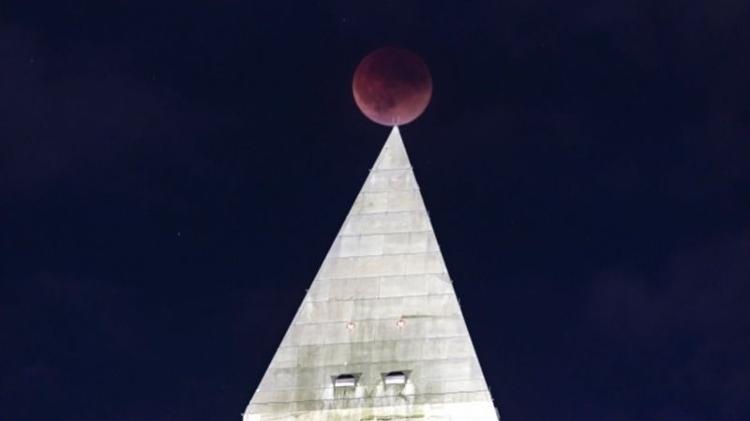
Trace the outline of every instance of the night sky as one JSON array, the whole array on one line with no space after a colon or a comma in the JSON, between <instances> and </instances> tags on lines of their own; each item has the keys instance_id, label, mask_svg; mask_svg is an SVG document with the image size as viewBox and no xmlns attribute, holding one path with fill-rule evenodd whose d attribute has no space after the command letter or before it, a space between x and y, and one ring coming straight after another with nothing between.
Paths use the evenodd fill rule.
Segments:
<instances>
[{"instance_id":1,"label":"night sky","mask_svg":"<svg viewBox=\"0 0 750 421\"><path fill-rule=\"evenodd\" d=\"M418 52L431 67L434 97L424 116L401 130L486 376L504 421L747 421L750 417L750 30L750 3L745 0L561 1L557 0L443 1L88 1L4 2L0 16L0 420L6 421L238 421L389 132L361 115L351 97L351 76L360 59L375 48L394 44Z\"/></svg>"}]
</instances>

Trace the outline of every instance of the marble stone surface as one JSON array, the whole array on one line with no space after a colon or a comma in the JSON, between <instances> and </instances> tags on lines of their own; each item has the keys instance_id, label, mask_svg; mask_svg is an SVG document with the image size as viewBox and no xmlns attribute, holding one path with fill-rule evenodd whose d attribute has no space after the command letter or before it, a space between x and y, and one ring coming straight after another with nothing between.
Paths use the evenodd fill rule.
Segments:
<instances>
[{"instance_id":1,"label":"marble stone surface","mask_svg":"<svg viewBox=\"0 0 750 421\"><path fill-rule=\"evenodd\" d=\"M498 420L497 412L486 383L398 128L394 128L369 174L293 321L244 413L244 421L290 420L311 421L334 420L448 420L481 421ZM405 372L406 384L385 385L384 375L395 371ZM334 378L346 374L355 375L355 387L334 388Z\"/></svg>"}]
</instances>

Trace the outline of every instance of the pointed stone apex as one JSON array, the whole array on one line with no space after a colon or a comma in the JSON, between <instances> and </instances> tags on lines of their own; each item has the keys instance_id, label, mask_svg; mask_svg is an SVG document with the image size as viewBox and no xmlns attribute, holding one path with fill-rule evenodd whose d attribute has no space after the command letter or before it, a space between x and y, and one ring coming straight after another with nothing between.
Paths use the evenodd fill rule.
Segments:
<instances>
[{"instance_id":1,"label":"pointed stone apex","mask_svg":"<svg viewBox=\"0 0 750 421\"><path fill-rule=\"evenodd\" d=\"M378 158L375 163L373 170L385 170L410 169L411 165L405 148L403 142L398 126L394 126L382 149Z\"/></svg>"},{"instance_id":2,"label":"pointed stone apex","mask_svg":"<svg viewBox=\"0 0 750 421\"><path fill-rule=\"evenodd\" d=\"M498 421L496 412L414 175L398 128L394 127L389 136L305 297L295 317L244 414L244 421L403 420L436 420ZM390 382L390 375L399 380Z\"/></svg>"}]
</instances>

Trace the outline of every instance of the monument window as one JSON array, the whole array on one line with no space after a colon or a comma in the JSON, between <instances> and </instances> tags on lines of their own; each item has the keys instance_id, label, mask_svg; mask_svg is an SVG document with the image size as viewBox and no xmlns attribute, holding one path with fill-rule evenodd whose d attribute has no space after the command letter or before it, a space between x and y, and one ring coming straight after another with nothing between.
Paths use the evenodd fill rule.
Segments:
<instances>
[{"instance_id":1,"label":"monument window","mask_svg":"<svg viewBox=\"0 0 750 421\"><path fill-rule=\"evenodd\" d=\"M389 372L384 374L384 381L385 385L402 385L406 384L407 376L405 372L401 371L395 371Z\"/></svg>"},{"instance_id":2,"label":"monument window","mask_svg":"<svg viewBox=\"0 0 750 421\"><path fill-rule=\"evenodd\" d=\"M339 388L352 388L356 387L357 379L353 374L342 374L334 377L334 387Z\"/></svg>"}]
</instances>

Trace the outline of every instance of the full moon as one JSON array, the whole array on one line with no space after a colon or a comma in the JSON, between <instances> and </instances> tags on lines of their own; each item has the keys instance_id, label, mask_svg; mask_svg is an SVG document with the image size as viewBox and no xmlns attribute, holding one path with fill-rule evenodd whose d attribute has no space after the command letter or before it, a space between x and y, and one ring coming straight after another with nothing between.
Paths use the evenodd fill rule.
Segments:
<instances>
[{"instance_id":1,"label":"full moon","mask_svg":"<svg viewBox=\"0 0 750 421\"><path fill-rule=\"evenodd\" d=\"M423 60L417 55L409 50L393 47L385 47L374 51L362 59L355 71L353 81L353 93L356 104L366 117L379 124L387 126L398 126L408 124L421 115L426 108L431 98L432 92L432 82L429 70Z\"/></svg>"}]
</instances>

